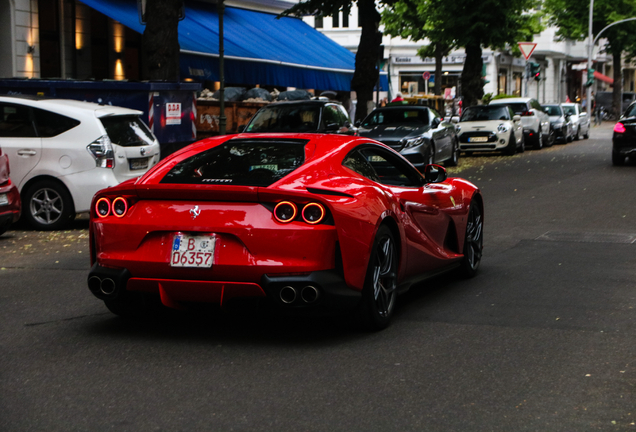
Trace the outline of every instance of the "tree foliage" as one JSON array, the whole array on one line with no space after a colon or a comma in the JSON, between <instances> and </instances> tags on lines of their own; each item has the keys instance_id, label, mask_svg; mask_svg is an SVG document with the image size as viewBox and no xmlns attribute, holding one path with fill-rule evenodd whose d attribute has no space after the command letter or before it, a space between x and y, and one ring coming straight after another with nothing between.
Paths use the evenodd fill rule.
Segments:
<instances>
[{"instance_id":1,"label":"tree foliage","mask_svg":"<svg viewBox=\"0 0 636 432\"><path fill-rule=\"evenodd\" d=\"M461 77L461 92L464 99L464 106L472 106L483 97L482 68L482 48L503 49L510 47L516 50L516 42L532 40L533 36L542 30L540 13L530 13L537 5L537 0L456 0L452 1L432 0L400 0L383 12L383 21L387 34L408 38L415 41L428 39L433 48L439 44L446 47L465 47L466 57Z\"/></svg>"},{"instance_id":2,"label":"tree foliage","mask_svg":"<svg viewBox=\"0 0 636 432\"><path fill-rule=\"evenodd\" d=\"M379 61L381 57L380 49L382 40L382 34L379 29L381 16L376 7L375 0L307 0L300 2L283 12L281 16L297 16L308 15L331 16L341 11L348 14L353 4L357 3L359 11L359 24L361 28L361 36L356 55L354 76L352 80L352 89L356 91L358 100L356 112L356 119L360 120L366 116L368 102L372 101L373 90L379 78ZM395 0L381 0L379 4L388 4Z\"/></svg>"},{"instance_id":3,"label":"tree foliage","mask_svg":"<svg viewBox=\"0 0 636 432\"><path fill-rule=\"evenodd\" d=\"M589 3L576 0L545 0L544 5L546 10L550 15L550 23L558 27L557 35L564 39L583 40L588 37L589 15ZM613 75L614 81L613 108L617 113L621 108L622 79L621 64L621 56L625 51L630 58L636 54L636 22L627 22L611 27L603 33L602 37L607 39L606 51L613 56ZM594 0L592 32L596 35L607 26L612 23L627 18L636 17L636 2L632 0Z\"/></svg>"}]
</instances>

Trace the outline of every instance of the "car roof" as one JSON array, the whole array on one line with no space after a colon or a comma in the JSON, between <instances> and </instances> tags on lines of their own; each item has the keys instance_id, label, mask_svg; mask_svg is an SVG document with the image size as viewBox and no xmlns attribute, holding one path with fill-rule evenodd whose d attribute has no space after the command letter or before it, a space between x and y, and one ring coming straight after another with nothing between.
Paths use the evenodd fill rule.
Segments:
<instances>
[{"instance_id":1,"label":"car roof","mask_svg":"<svg viewBox=\"0 0 636 432\"><path fill-rule=\"evenodd\" d=\"M530 101L534 98L524 98L518 97L516 98L507 98L497 99L490 101L490 104L498 104L517 103L525 103Z\"/></svg>"},{"instance_id":2,"label":"car roof","mask_svg":"<svg viewBox=\"0 0 636 432\"><path fill-rule=\"evenodd\" d=\"M263 108L267 108L272 106L289 105L314 105L337 104L341 104L341 102L333 100L319 99L310 99L312 100L307 100L285 101L281 101L273 102L263 107Z\"/></svg>"},{"instance_id":3,"label":"car roof","mask_svg":"<svg viewBox=\"0 0 636 432\"><path fill-rule=\"evenodd\" d=\"M29 95L0 95L0 102L13 103L17 103L27 106L35 107L60 113L70 115L74 113L83 112L84 114L93 113L98 117L102 117L114 115L141 115L142 111L122 107L70 99L60 99Z\"/></svg>"}]
</instances>

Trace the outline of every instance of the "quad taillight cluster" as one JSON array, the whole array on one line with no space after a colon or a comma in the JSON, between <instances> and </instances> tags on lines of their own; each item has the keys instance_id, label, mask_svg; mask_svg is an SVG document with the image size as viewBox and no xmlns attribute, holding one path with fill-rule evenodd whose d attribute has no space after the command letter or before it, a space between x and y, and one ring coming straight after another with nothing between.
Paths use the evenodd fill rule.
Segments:
<instances>
[{"instance_id":1,"label":"quad taillight cluster","mask_svg":"<svg viewBox=\"0 0 636 432\"><path fill-rule=\"evenodd\" d=\"M300 212L303 221L309 224L315 225L323 221L327 213L325 207L321 204L313 202L302 205L302 208L299 212L299 206L290 201L283 201L276 204L273 212L276 220L281 223L289 223L295 220Z\"/></svg>"},{"instance_id":2,"label":"quad taillight cluster","mask_svg":"<svg viewBox=\"0 0 636 432\"><path fill-rule=\"evenodd\" d=\"M95 209L96 215L100 218L105 218L112 215L119 218L124 217L128 211L129 207L128 201L123 197L117 197L112 200L112 202L109 198L103 197L98 199L95 205Z\"/></svg>"}]
</instances>

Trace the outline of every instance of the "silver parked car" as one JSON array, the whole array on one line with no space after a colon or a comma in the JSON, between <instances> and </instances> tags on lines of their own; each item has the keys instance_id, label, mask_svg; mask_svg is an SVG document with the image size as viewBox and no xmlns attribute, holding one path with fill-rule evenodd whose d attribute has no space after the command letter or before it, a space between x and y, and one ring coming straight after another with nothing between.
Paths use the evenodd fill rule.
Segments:
<instances>
[{"instance_id":1,"label":"silver parked car","mask_svg":"<svg viewBox=\"0 0 636 432\"><path fill-rule=\"evenodd\" d=\"M578 103L563 103L562 106L566 114L570 114L570 119L572 123L574 140L578 140L582 137L586 139L589 138L591 119L587 112L583 111L581 105Z\"/></svg>"}]
</instances>

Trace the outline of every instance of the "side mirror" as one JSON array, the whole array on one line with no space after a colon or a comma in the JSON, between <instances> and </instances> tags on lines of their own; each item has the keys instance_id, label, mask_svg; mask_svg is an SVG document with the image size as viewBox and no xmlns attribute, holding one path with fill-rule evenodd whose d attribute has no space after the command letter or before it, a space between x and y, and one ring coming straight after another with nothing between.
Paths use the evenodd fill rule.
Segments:
<instances>
[{"instance_id":1,"label":"side mirror","mask_svg":"<svg viewBox=\"0 0 636 432\"><path fill-rule=\"evenodd\" d=\"M358 128L360 127L362 123L360 122L362 121L359 120L355 121L354 126Z\"/></svg>"},{"instance_id":2,"label":"side mirror","mask_svg":"<svg viewBox=\"0 0 636 432\"><path fill-rule=\"evenodd\" d=\"M337 131L340 129L340 125L339 125L336 123L330 123L332 124L327 124L325 128L325 131L329 132L333 131Z\"/></svg>"},{"instance_id":3,"label":"side mirror","mask_svg":"<svg viewBox=\"0 0 636 432\"><path fill-rule=\"evenodd\" d=\"M434 118L431 125L433 129L434 128L437 128L439 126L441 122L439 118Z\"/></svg>"},{"instance_id":4,"label":"side mirror","mask_svg":"<svg viewBox=\"0 0 636 432\"><path fill-rule=\"evenodd\" d=\"M245 131L246 127L246 125L239 125L237 129L238 133L243 133Z\"/></svg>"},{"instance_id":5,"label":"side mirror","mask_svg":"<svg viewBox=\"0 0 636 432\"><path fill-rule=\"evenodd\" d=\"M579 117L586 117L587 115L587 113L585 112L581 112L579 115Z\"/></svg>"},{"instance_id":6,"label":"side mirror","mask_svg":"<svg viewBox=\"0 0 636 432\"><path fill-rule=\"evenodd\" d=\"M447 178L447 173L444 167L438 165L432 164L428 164L430 165L426 165L424 172L424 176L426 183L439 183L445 181Z\"/></svg>"},{"instance_id":7,"label":"side mirror","mask_svg":"<svg viewBox=\"0 0 636 432\"><path fill-rule=\"evenodd\" d=\"M520 122L521 120L521 116L519 115L514 115L513 117L513 121L516 122Z\"/></svg>"},{"instance_id":8,"label":"side mirror","mask_svg":"<svg viewBox=\"0 0 636 432\"><path fill-rule=\"evenodd\" d=\"M451 123L455 124L459 123L460 117L458 116L454 116L452 117L451 118Z\"/></svg>"}]
</instances>

